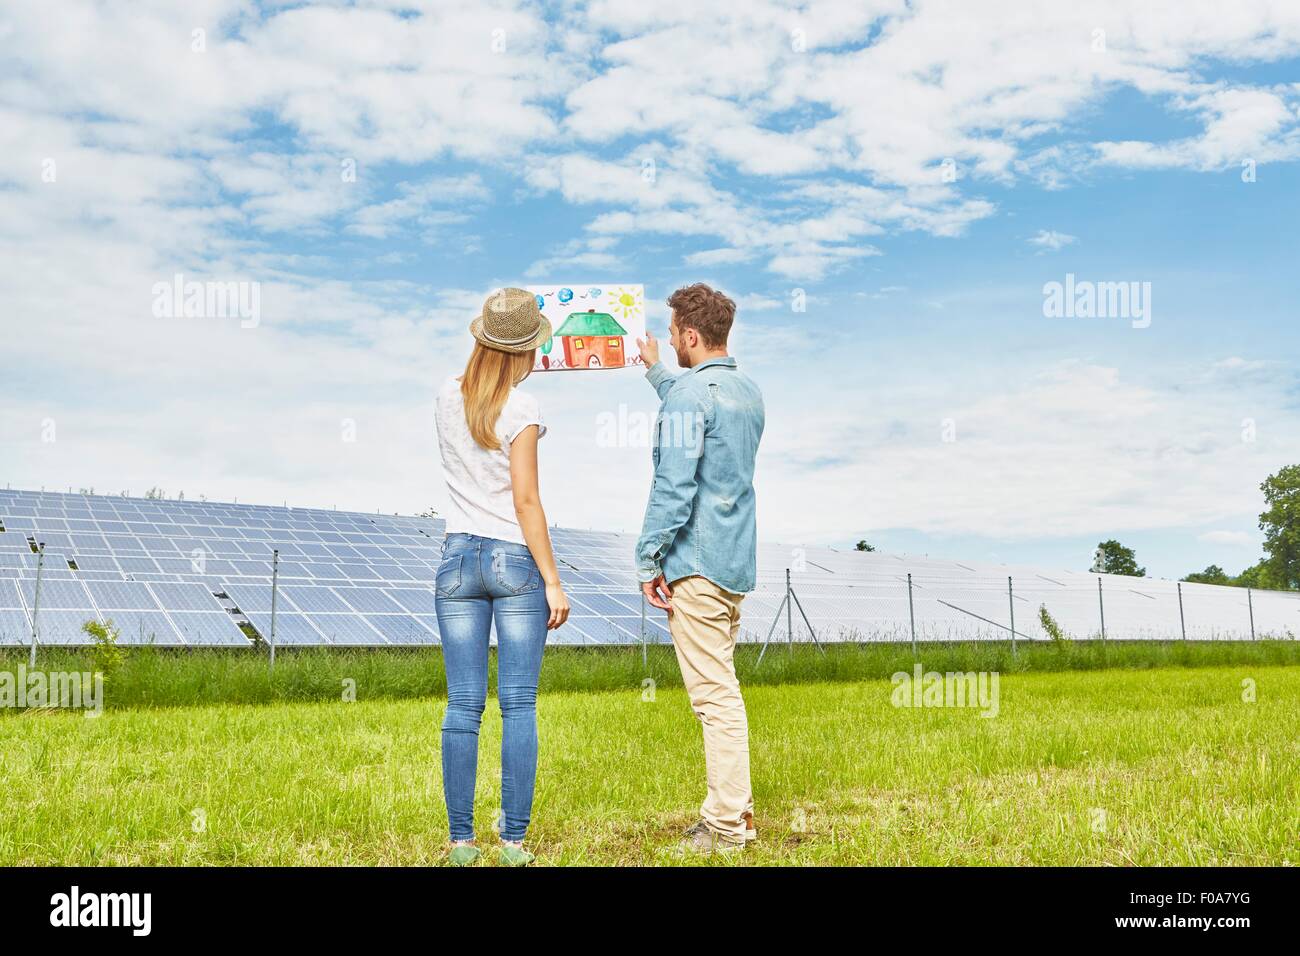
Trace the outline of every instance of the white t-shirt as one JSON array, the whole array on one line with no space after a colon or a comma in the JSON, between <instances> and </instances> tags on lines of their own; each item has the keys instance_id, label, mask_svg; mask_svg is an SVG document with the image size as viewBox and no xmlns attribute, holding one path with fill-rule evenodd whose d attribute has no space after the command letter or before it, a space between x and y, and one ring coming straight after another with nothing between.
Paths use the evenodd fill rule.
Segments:
<instances>
[{"instance_id":1,"label":"white t-shirt","mask_svg":"<svg viewBox=\"0 0 1300 956\"><path fill-rule=\"evenodd\" d=\"M511 392L494 429L503 447L497 450L484 449L475 442L469 430L459 381L453 376L442 386L436 401L436 419L443 471L449 494L446 533L462 532L522 544L526 543L516 517L511 483L509 454L511 443L529 425L539 425L539 437L546 432L536 399L515 387Z\"/></svg>"}]
</instances>

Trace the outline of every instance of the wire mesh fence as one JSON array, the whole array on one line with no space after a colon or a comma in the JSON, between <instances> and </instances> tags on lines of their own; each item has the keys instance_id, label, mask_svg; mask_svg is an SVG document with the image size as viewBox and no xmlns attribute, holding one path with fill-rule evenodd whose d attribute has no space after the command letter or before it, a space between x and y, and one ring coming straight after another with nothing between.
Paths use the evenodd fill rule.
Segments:
<instances>
[{"instance_id":1,"label":"wire mesh fence","mask_svg":"<svg viewBox=\"0 0 1300 956\"><path fill-rule=\"evenodd\" d=\"M949 642L986 640L1040 642L1061 638L1081 640L1224 640L1294 639L1300 631L1300 593L1272 591L1110 575L1024 573L1005 575L902 571L856 576L797 573L764 575L743 606L742 639L835 642Z\"/></svg>"}]
</instances>

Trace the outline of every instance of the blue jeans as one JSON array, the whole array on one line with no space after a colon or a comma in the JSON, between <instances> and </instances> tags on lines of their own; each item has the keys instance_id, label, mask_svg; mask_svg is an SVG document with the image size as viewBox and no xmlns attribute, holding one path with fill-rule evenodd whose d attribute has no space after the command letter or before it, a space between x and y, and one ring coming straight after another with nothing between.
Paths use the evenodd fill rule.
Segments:
<instances>
[{"instance_id":1,"label":"blue jeans","mask_svg":"<svg viewBox=\"0 0 1300 956\"><path fill-rule=\"evenodd\" d=\"M442 729L442 758L445 796L451 840L474 840L473 813L480 723L486 702L490 628L495 618L498 650L498 695L503 721L501 760L502 840L522 841L530 820L537 764L536 695L550 611L538 567L525 545L462 533L447 534L442 559L436 577L436 609L447 676L448 702Z\"/></svg>"}]
</instances>

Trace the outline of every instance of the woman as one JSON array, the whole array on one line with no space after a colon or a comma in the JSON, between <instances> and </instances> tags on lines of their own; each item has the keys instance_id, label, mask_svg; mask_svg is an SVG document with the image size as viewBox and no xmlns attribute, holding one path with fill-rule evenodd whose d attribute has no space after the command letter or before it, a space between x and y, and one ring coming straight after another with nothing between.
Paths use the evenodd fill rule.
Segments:
<instances>
[{"instance_id":1,"label":"woman","mask_svg":"<svg viewBox=\"0 0 1300 956\"><path fill-rule=\"evenodd\" d=\"M546 631L562 626L570 608L561 584L538 491L537 442L545 432L536 400L515 387L532 372L537 347L551 337L551 324L541 315L534 294L510 287L491 296L469 328L477 342L462 377L449 379L437 397L436 416L442 465L449 492L445 545L436 580L436 608L447 674L448 704L442 728L443 778L451 841L450 861L455 865L473 864L481 854L474 840L473 814L479 727L486 700L490 627L495 619L498 653L498 696L503 720L501 858L507 865L524 866L535 858L522 847L531 812L537 760L536 695Z\"/></svg>"}]
</instances>

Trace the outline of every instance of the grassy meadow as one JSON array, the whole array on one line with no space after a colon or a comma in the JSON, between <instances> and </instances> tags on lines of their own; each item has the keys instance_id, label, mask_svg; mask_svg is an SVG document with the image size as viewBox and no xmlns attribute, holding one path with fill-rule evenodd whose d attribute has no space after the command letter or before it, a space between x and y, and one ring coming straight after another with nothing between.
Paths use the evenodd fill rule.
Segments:
<instances>
[{"instance_id":1,"label":"grassy meadow","mask_svg":"<svg viewBox=\"0 0 1300 956\"><path fill-rule=\"evenodd\" d=\"M264 650L124 648L125 660L108 675L105 697L106 708L338 701L347 681L361 700L445 697L446 681L439 649L364 649L318 648L280 649L273 672ZM1300 641L1265 640L1256 642L1139 641L1109 642L1081 641L1022 643L1014 651L1007 641L920 644L920 657L927 669L939 671L986 671L1013 674L1131 668L1280 665L1300 665ZM895 672L912 670L914 661L910 645L889 643L829 644L823 654L807 642L791 646L773 643L760 664L760 645L739 644L735 657L738 675L745 686L886 679ZM671 645L649 645L644 661L640 647L548 647L539 688L543 695L561 692L624 691L650 678L660 687L680 687L680 673ZM41 646L37 663L40 670L78 672L104 670L91 651ZM0 672L14 672L29 659L24 648L0 648ZM490 659L490 685L495 682L495 651Z\"/></svg>"},{"instance_id":2,"label":"grassy meadow","mask_svg":"<svg viewBox=\"0 0 1300 956\"><path fill-rule=\"evenodd\" d=\"M1155 660L1153 653L1100 667L1060 649L1054 670L1025 650L1001 673L998 716L987 719L971 708L894 708L888 672L912 669L909 649L894 666L880 649L841 654L771 652L747 686L759 841L734 859L683 862L674 852L679 831L694 820L705 785L699 729L666 656L650 661L665 677L644 688L640 654L548 653L539 708L542 748L531 842L542 864L642 865L702 862L706 865L903 864L1282 865L1300 861L1300 675L1291 648L1254 648L1255 660ZM368 687L365 672L356 668L357 701L340 700L338 677L295 683L292 654L278 663L271 699L256 699L254 679L209 674L229 699L239 687L254 699L203 701L223 696L197 676L185 685L166 656L153 661L176 680L156 702L112 703L139 657L110 678L109 708L96 719L65 711L28 711L1 716L0 865L438 864L448 834L440 789L439 727L444 707L433 662L413 687ZM480 838L490 847L498 800L500 716L490 698L481 739L477 821ZM925 669L946 670L957 650L923 649ZM962 657L961 669L982 669L999 653L988 647L989 662Z\"/></svg>"}]
</instances>

